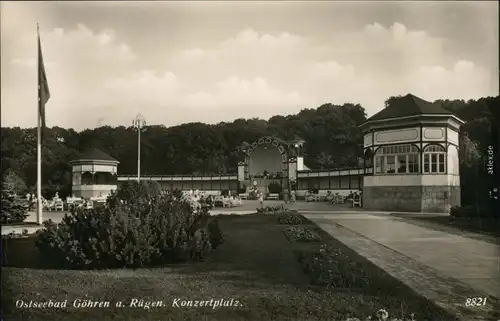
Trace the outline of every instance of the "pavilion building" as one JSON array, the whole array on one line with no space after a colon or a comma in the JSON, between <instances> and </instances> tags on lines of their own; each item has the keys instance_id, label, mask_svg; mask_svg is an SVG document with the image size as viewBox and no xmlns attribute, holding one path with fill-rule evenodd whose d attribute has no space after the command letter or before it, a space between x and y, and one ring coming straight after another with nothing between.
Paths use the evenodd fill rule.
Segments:
<instances>
[{"instance_id":1,"label":"pavilion building","mask_svg":"<svg viewBox=\"0 0 500 321\"><path fill-rule=\"evenodd\" d=\"M117 168L119 161L98 149L94 148L86 151L77 159L70 162L70 166L72 167L72 192L73 196L78 198L82 197L87 198L103 198L109 196L111 192L117 189Z\"/></svg>"},{"instance_id":2,"label":"pavilion building","mask_svg":"<svg viewBox=\"0 0 500 321\"><path fill-rule=\"evenodd\" d=\"M373 167L373 174L364 176L363 193L363 206L368 209L410 212L449 212L450 207L460 205L460 187L459 164L459 131L464 122L439 105L425 101L412 95L408 94L368 119L361 127L364 134L364 145L365 155Z\"/></svg>"}]
</instances>

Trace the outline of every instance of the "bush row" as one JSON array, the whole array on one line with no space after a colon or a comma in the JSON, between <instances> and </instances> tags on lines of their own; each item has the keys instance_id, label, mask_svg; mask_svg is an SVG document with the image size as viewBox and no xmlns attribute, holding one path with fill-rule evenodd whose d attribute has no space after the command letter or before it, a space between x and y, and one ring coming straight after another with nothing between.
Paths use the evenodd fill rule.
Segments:
<instances>
[{"instance_id":1,"label":"bush row","mask_svg":"<svg viewBox=\"0 0 500 321\"><path fill-rule=\"evenodd\" d=\"M117 192L109 197L106 207L90 210L78 209L63 218L61 224L56 224L51 221L45 222L45 229L38 233L37 245L41 252L43 258L57 267L85 269L134 267L143 267L189 260L202 260L224 240L217 221L209 215L207 207L199 204L194 205L188 201L164 194L156 182L131 182L120 187Z\"/></svg>"}]
</instances>

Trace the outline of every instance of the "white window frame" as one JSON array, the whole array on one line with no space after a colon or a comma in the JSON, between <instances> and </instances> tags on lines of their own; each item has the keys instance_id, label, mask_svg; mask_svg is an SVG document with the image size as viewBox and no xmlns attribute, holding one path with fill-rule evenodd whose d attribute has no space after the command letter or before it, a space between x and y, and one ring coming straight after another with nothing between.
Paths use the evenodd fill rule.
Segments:
<instances>
[{"instance_id":1,"label":"white window frame","mask_svg":"<svg viewBox=\"0 0 500 321\"><path fill-rule=\"evenodd\" d=\"M417 147L411 144L406 144L402 145L388 145L379 147L374 156L374 175L404 175L419 174L420 170L420 155ZM388 168L387 158L390 157L394 157L395 160L394 165L395 170L392 174L387 172ZM411 155L414 155L414 158L417 162L417 172L410 172L410 167L409 163ZM399 172L400 167L399 156L405 156L405 164L406 170L403 172ZM378 159L380 159L380 168L384 170L378 172L377 162Z\"/></svg>"},{"instance_id":2,"label":"white window frame","mask_svg":"<svg viewBox=\"0 0 500 321\"><path fill-rule=\"evenodd\" d=\"M447 156L446 149L442 146L432 144L434 145L429 145L425 147L422 156L422 164L423 162L422 171L425 174L446 174L447 168ZM433 165L434 165L433 156L437 159L435 163L436 167L436 171L431 170ZM441 163L440 158L441 155L443 159ZM443 169L444 170L440 170L441 164ZM427 171L426 169L426 165L428 165ZM426 156L429 158L426 160Z\"/></svg>"}]
</instances>

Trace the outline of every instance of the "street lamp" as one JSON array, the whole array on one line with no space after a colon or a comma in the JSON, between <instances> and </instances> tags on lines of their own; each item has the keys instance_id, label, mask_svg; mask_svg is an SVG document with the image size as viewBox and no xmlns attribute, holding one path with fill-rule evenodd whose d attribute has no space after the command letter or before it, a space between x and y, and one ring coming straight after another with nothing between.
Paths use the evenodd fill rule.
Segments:
<instances>
[{"instance_id":1,"label":"street lamp","mask_svg":"<svg viewBox=\"0 0 500 321\"><path fill-rule=\"evenodd\" d=\"M132 123L134 128L137 129L138 133L138 148L137 169L137 180L139 183L140 179L140 154L141 156L140 148L141 138L140 140L141 135L141 131L143 130L146 125L146 121L144 117L140 114L138 114Z\"/></svg>"}]
</instances>

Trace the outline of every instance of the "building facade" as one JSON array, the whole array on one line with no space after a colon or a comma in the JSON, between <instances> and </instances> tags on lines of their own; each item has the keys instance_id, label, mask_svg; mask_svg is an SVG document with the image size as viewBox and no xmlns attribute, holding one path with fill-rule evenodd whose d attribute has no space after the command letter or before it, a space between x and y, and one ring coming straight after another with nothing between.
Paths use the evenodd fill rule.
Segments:
<instances>
[{"instance_id":1,"label":"building facade","mask_svg":"<svg viewBox=\"0 0 500 321\"><path fill-rule=\"evenodd\" d=\"M217 191L227 190L234 193L255 185L264 192L271 182L281 183L283 190L294 189L299 197L304 196L308 190L318 190L319 195L329 192L345 195L355 191L363 191L362 206L368 209L405 212L448 212L451 207L460 205L459 141L460 128L464 122L437 104L431 103L409 94L397 100L395 104L385 108L370 118L360 127L364 134L363 145L365 158L358 168L335 170L311 170L304 165L304 141L298 138L292 141L287 141L274 137L262 137L251 144L245 143L241 147L242 159L238 166L238 172L234 174L211 176L144 176L140 179L158 181L166 189ZM117 181L137 180L136 176L120 176Z\"/></svg>"}]
</instances>

